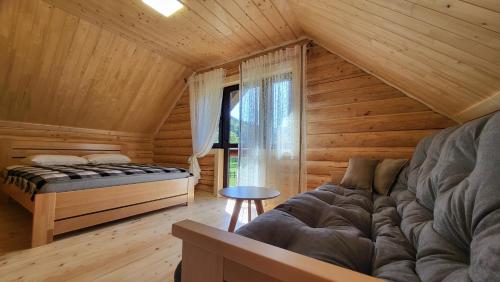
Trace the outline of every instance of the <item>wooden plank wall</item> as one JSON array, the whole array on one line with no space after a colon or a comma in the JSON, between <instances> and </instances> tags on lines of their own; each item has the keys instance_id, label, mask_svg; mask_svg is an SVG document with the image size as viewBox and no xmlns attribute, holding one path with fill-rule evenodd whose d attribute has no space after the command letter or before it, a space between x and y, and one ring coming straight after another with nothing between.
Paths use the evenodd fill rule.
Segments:
<instances>
[{"instance_id":1,"label":"wooden plank wall","mask_svg":"<svg viewBox=\"0 0 500 282\"><path fill-rule=\"evenodd\" d=\"M122 152L131 157L134 162L145 163L153 163L153 149L152 138L148 135L144 134L113 131L56 126L26 123L6 121L0 121L0 164L1 168L11 164L7 152L10 148L10 143L14 141L33 141L39 143L48 142L65 142L88 143L118 144L122 145Z\"/></svg>"},{"instance_id":2,"label":"wooden plank wall","mask_svg":"<svg viewBox=\"0 0 500 282\"><path fill-rule=\"evenodd\" d=\"M450 119L432 111L428 107L386 84L352 64L318 46L314 46L309 49L307 59L307 156L308 188L314 188L327 181L339 182L345 171L349 157L358 156L373 158L410 158L415 146L421 138L430 135L438 130L457 124ZM189 98L187 90L181 97L154 140L154 160L158 163L183 167L188 167L187 161L192 152L189 110ZM208 156L200 161L203 175L196 189L213 190L213 156Z\"/></svg>"},{"instance_id":3,"label":"wooden plank wall","mask_svg":"<svg viewBox=\"0 0 500 282\"><path fill-rule=\"evenodd\" d=\"M192 142L189 106L189 93L187 89L182 95L154 139L154 162L164 165L189 168L188 159L192 154ZM206 157L199 159L200 166L202 171L200 181L195 187L197 189L212 192L214 181L214 155L207 155Z\"/></svg>"},{"instance_id":4,"label":"wooden plank wall","mask_svg":"<svg viewBox=\"0 0 500 282\"><path fill-rule=\"evenodd\" d=\"M356 156L378 159L389 158L410 158L414 148L420 139L433 133L440 129L455 125L454 121L434 112L421 103L408 97L396 89L386 84L352 64L318 46L313 46L308 51L307 66L307 166L308 188L312 189L331 179L337 183L341 180L346 168L349 157Z\"/></svg>"},{"instance_id":5,"label":"wooden plank wall","mask_svg":"<svg viewBox=\"0 0 500 282\"><path fill-rule=\"evenodd\" d=\"M203 190L204 191L213 192L214 188L214 155L208 155L198 160L200 164L201 170L201 176L199 180L199 182L195 187L195 189Z\"/></svg>"}]
</instances>

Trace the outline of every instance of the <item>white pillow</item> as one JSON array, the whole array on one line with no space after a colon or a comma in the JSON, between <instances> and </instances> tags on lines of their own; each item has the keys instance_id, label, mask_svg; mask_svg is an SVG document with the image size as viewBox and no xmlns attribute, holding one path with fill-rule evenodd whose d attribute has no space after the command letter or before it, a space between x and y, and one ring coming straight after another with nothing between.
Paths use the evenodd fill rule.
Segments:
<instances>
[{"instance_id":1,"label":"white pillow","mask_svg":"<svg viewBox=\"0 0 500 282\"><path fill-rule=\"evenodd\" d=\"M122 154L93 154L89 155L83 156L90 164L121 164L130 163L131 159L127 156Z\"/></svg>"},{"instance_id":2,"label":"white pillow","mask_svg":"<svg viewBox=\"0 0 500 282\"><path fill-rule=\"evenodd\" d=\"M89 163L86 159L81 157L69 155L50 155L40 154L38 155L29 156L20 161L24 164L31 165L83 165Z\"/></svg>"}]
</instances>

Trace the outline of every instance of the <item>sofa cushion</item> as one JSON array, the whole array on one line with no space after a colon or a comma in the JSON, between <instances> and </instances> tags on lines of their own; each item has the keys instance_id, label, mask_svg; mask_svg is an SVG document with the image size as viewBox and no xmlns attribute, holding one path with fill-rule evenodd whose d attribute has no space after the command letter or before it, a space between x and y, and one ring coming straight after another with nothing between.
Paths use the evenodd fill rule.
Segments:
<instances>
[{"instance_id":1,"label":"sofa cushion","mask_svg":"<svg viewBox=\"0 0 500 282\"><path fill-rule=\"evenodd\" d=\"M376 166L379 161L377 160L357 158L350 158L348 166L346 171L339 185L348 188L354 188L372 191L373 181Z\"/></svg>"},{"instance_id":2,"label":"sofa cushion","mask_svg":"<svg viewBox=\"0 0 500 282\"><path fill-rule=\"evenodd\" d=\"M371 259L373 247L373 243L370 238L371 214L372 208L371 193L367 191L347 189L329 184L325 184L316 190L297 195L274 209L259 216L249 224L243 226L235 232L247 237L331 263L350 268L365 273L371 273Z\"/></svg>"},{"instance_id":3,"label":"sofa cushion","mask_svg":"<svg viewBox=\"0 0 500 282\"><path fill-rule=\"evenodd\" d=\"M420 281L415 271L416 256L416 252L399 227L401 220L396 208L396 203L394 199L389 197L374 195L374 205L372 219L372 238L374 238L374 251L372 263L372 275L376 276L383 279L391 281Z\"/></svg>"},{"instance_id":4,"label":"sofa cushion","mask_svg":"<svg viewBox=\"0 0 500 282\"><path fill-rule=\"evenodd\" d=\"M380 161L376 167L374 175L373 187L375 191L381 195L388 195L397 177L401 170L405 165L409 161L406 159L385 159Z\"/></svg>"}]
</instances>

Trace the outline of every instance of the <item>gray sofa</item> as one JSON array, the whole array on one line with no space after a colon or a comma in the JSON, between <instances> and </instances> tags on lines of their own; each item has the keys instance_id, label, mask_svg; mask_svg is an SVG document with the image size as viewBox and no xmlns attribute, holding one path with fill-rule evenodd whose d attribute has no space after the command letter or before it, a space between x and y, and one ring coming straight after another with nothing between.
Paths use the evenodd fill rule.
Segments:
<instances>
[{"instance_id":1,"label":"gray sofa","mask_svg":"<svg viewBox=\"0 0 500 282\"><path fill-rule=\"evenodd\" d=\"M388 280L399 281L500 281L500 112L470 122L461 126L447 129L423 140L418 145L410 163L400 174L389 197L374 195L366 191L347 189L327 183L313 191L298 195L237 230L238 234L328 262Z\"/></svg>"}]
</instances>

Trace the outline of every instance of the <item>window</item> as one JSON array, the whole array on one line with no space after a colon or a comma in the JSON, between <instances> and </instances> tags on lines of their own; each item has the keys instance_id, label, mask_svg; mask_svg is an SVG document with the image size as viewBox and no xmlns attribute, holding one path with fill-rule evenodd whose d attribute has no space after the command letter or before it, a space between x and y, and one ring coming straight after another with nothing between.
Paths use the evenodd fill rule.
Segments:
<instances>
[{"instance_id":1,"label":"window","mask_svg":"<svg viewBox=\"0 0 500 282\"><path fill-rule=\"evenodd\" d=\"M295 121L298 117L294 115L293 105L295 105L292 94L292 73L286 73L278 80L262 80L261 84L247 89L242 95L242 111L241 122L244 132L255 132L254 136L259 136L262 140L261 146L273 150L279 158L284 157L289 157L292 153L290 149L294 147L294 142L297 142L295 134L296 130L294 127ZM269 125L262 128L261 121L266 121ZM257 139L252 142L259 142Z\"/></svg>"},{"instance_id":2,"label":"window","mask_svg":"<svg viewBox=\"0 0 500 282\"><path fill-rule=\"evenodd\" d=\"M224 166L224 187L237 186L238 168L238 150L240 127L240 116L239 112L240 108L239 103L239 85L235 85L224 88L223 100L222 103L221 116L218 128L218 133L214 141L213 148L217 148L224 149L224 159L225 157Z\"/></svg>"},{"instance_id":3,"label":"window","mask_svg":"<svg viewBox=\"0 0 500 282\"><path fill-rule=\"evenodd\" d=\"M267 139L272 142L271 146L277 153L278 157L288 156L291 154L290 149L294 147L294 142L296 142L294 135L295 130L293 127L295 123L294 120L298 117L294 117L292 106L294 104L292 100L291 79L287 78L273 83L272 98L270 102L272 109L269 114L272 117L266 117L266 120L272 120L271 136Z\"/></svg>"}]
</instances>

